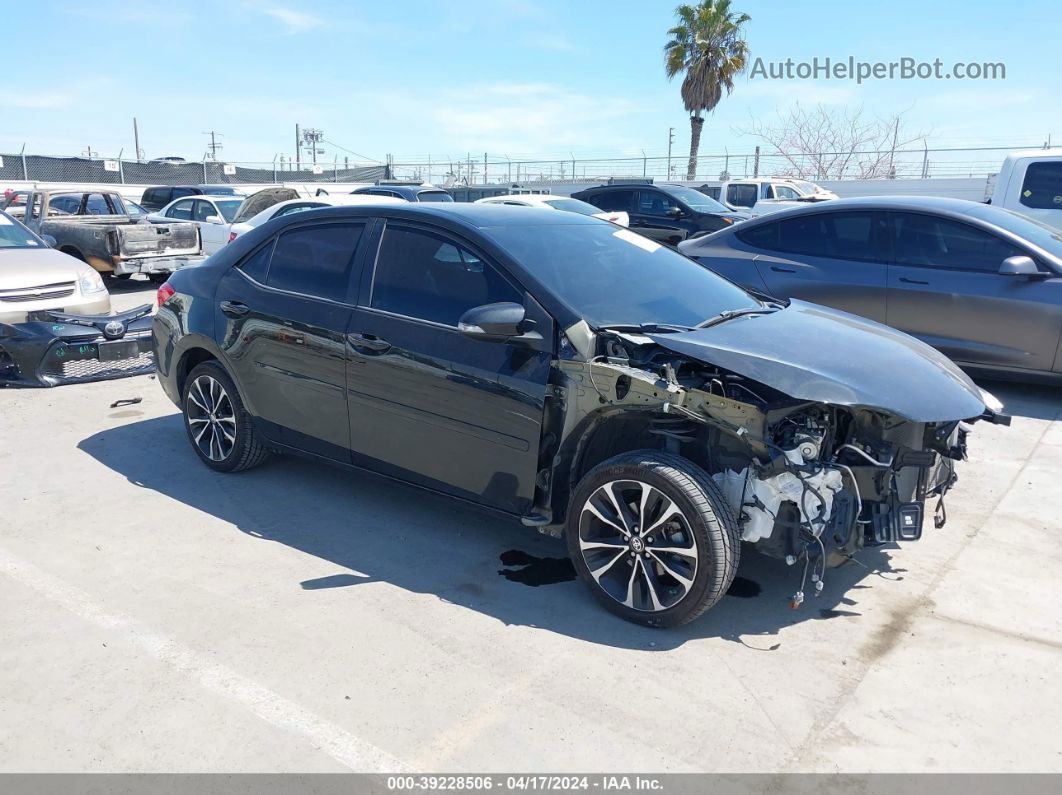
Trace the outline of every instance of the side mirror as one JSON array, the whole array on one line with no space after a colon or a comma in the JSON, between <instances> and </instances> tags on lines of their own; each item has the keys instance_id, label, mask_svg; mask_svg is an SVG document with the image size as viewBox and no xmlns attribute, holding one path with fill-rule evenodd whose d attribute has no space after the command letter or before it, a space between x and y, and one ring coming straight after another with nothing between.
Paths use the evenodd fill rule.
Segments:
<instances>
[{"instance_id":1,"label":"side mirror","mask_svg":"<svg viewBox=\"0 0 1062 795\"><path fill-rule=\"evenodd\" d=\"M673 218L679 218L683 216L683 213L681 209L677 207L670 207L666 212L666 216Z\"/></svg>"},{"instance_id":2,"label":"side mirror","mask_svg":"<svg viewBox=\"0 0 1062 795\"><path fill-rule=\"evenodd\" d=\"M210 215L205 218L205 223L218 224L222 224L222 218L217 215Z\"/></svg>"},{"instance_id":3,"label":"side mirror","mask_svg":"<svg viewBox=\"0 0 1062 795\"><path fill-rule=\"evenodd\" d=\"M534 321L526 318L525 308L520 304L509 302L501 302L478 306L468 310L461 317L458 324L458 332L466 337L487 341L503 342L530 332L534 327Z\"/></svg>"},{"instance_id":4,"label":"side mirror","mask_svg":"<svg viewBox=\"0 0 1062 795\"><path fill-rule=\"evenodd\" d=\"M1048 275L1039 270L1035 262L1031 257L1025 256L1012 256L1003 261L998 271L1000 275L1030 278L1041 278Z\"/></svg>"},{"instance_id":5,"label":"side mirror","mask_svg":"<svg viewBox=\"0 0 1062 795\"><path fill-rule=\"evenodd\" d=\"M47 234L41 236L43 240L48 247L54 248L57 244L57 240L54 236Z\"/></svg>"}]
</instances>

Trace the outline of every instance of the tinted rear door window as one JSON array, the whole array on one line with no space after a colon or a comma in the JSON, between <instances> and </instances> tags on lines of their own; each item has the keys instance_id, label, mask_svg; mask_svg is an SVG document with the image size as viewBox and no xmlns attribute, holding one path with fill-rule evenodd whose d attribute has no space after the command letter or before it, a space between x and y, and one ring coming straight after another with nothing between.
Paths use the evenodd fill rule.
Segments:
<instances>
[{"instance_id":1,"label":"tinted rear door window","mask_svg":"<svg viewBox=\"0 0 1062 795\"><path fill-rule=\"evenodd\" d=\"M634 194L634 190L626 190L622 191L610 191L593 195L588 200L590 203L604 211L630 211L633 203Z\"/></svg>"},{"instance_id":2,"label":"tinted rear door window","mask_svg":"<svg viewBox=\"0 0 1062 795\"><path fill-rule=\"evenodd\" d=\"M852 260L883 261L886 230L884 217L881 213L863 212L840 212L805 215L736 232L741 240L755 247L792 254Z\"/></svg>"},{"instance_id":3,"label":"tinted rear door window","mask_svg":"<svg viewBox=\"0 0 1062 795\"><path fill-rule=\"evenodd\" d=\"M735 184L727 186L727 194L726 198L728 203L736 206L745 207L751 207L756 203L757 199L758 187L754 184Z\"/></svg>"},{"instance_id":4,"label":"tinted rear door window","mask_svg":"<svg viewBox=\"0 0 1062 795\"><path fill-rule=\"evenodd\" d=\"M338 301L346 301L354 254L365 224L326 224L292 229L280 235L275 246L266 278L266 284L271 287Z\"/></svg>"}]
</instances>

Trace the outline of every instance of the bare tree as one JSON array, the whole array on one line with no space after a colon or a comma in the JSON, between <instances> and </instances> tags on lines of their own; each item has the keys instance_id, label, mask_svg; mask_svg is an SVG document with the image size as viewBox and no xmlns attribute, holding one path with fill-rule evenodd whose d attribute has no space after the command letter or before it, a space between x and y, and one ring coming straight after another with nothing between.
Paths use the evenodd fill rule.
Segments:
<instances>
[{"instance_id":1,"label":"bare tree","mask_svg":"<svg viewBox=\"0 0 1062 795\"><path fill-rule=\"evenodd\" d=\"M901 113L886 118L865 116L863 108L833 110L820 104L810 109L796 103L785 111L779 111L776 121L767 123L756 120L738 132L755 136L774 148L787 165L775 171L776 175L820 180L853 178L870 179L893 178L897 176L896 151L925 138L923 133L910 134L904 127Z\"/></svg>"}]
</instances>

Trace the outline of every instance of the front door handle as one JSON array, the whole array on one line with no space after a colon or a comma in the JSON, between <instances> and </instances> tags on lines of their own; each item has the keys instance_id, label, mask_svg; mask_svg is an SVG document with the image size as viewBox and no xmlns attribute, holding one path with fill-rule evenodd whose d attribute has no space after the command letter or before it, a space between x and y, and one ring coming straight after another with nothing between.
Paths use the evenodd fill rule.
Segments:
<instances>
[{"instance_id":1,"label":"front door handle","mask_svg":"<svg viewBox=\"0 0 1062 795\"><path fill-rule=\"evenodd\" d=\"M772 271L783 273L796 273L796 269L786 268L779 266L774 265L770 267Z\"/></svg>"},{"instance_id":2,"label":"front door handle","mask_svg":"<svg viewBox=\"0 0 1062 795\"><path fill-rule=\"evenodd\" d=\"M380 339L374 335L358 333L348 333L346 336L348 342L353 348L369 350L375 352L385 352L391 348L391 344L385 340Z\"/></svg>"},{"instance_id":3,"label":"front door handle","mask_svg":"<svg viewBox=\"0 0 1062 795\"><path fill-rule=\"evenodd\" d=\"M922 285L927 285L930 283L927 281L911 279L906 277L899 277L899 281L905 283L909 284Z\"/></svg>"},{"instance_id":4,"label":"front door handle","mask_svg":"<svg viewBox=\"0 0 1062 795\"><path fill-rule=\"evenodd\" d=\"M245 316L251 310L248 306L239 302L225 300L220 302L220 308L223 314L233 318Z\"/></svg>"}]
</instances>

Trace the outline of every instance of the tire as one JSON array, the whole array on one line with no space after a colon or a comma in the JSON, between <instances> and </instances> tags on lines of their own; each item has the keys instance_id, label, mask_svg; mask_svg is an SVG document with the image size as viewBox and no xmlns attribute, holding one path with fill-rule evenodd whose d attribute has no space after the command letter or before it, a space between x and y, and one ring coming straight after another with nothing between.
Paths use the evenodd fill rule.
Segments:
<instances>
[{"instance_id":1,"label":"tire","mask_svg":"<svg viewBox=\"0 0 1062 795\"><path fill-rule=\"evenodd\" d=\"M659 628L679 626L695 619L719 601L733 581L740 559L740 536L736 522L720 491L704 471L682 456L653 450L640 450L619 455L601 463L584 476L573 493L567 516L566 536L569 554L579 575L606 609L632 622Z\"/></svg>"},{"instance_id":2,"label":"tire","mask_svg":"<svg viewBox=\"0 0 1062 795\"><path fill-rule=\"evenodd\" d=\"M257 433L232 380L221 365L215 361L208 361L197 365L187 377L182 396L182 412L188 438L200 460L213 470L221 472L239 472L259 465L268 457L269 451Z\"/></svg>"},{"instance_id":3,"label":"tire","mask_svg":"<svg viewBox=\"0 0 1062 795\"><path fill-rule=\"evenodd\" d=\"M165 282L171 274L169 273L152 273L147 275L149 281L156 284L161 284Z\"/></svg>"},{"instance_id":4,"label":"tire","mask_svg":"<svg viewBox=\"0 0 1062 795\"><path fill-rule=\"evenodd\" d=\"M106 277L117 281L126 281L130 279L132 274L117 274L112 272L103 275Z\"/></svg>"}]
</instances>

